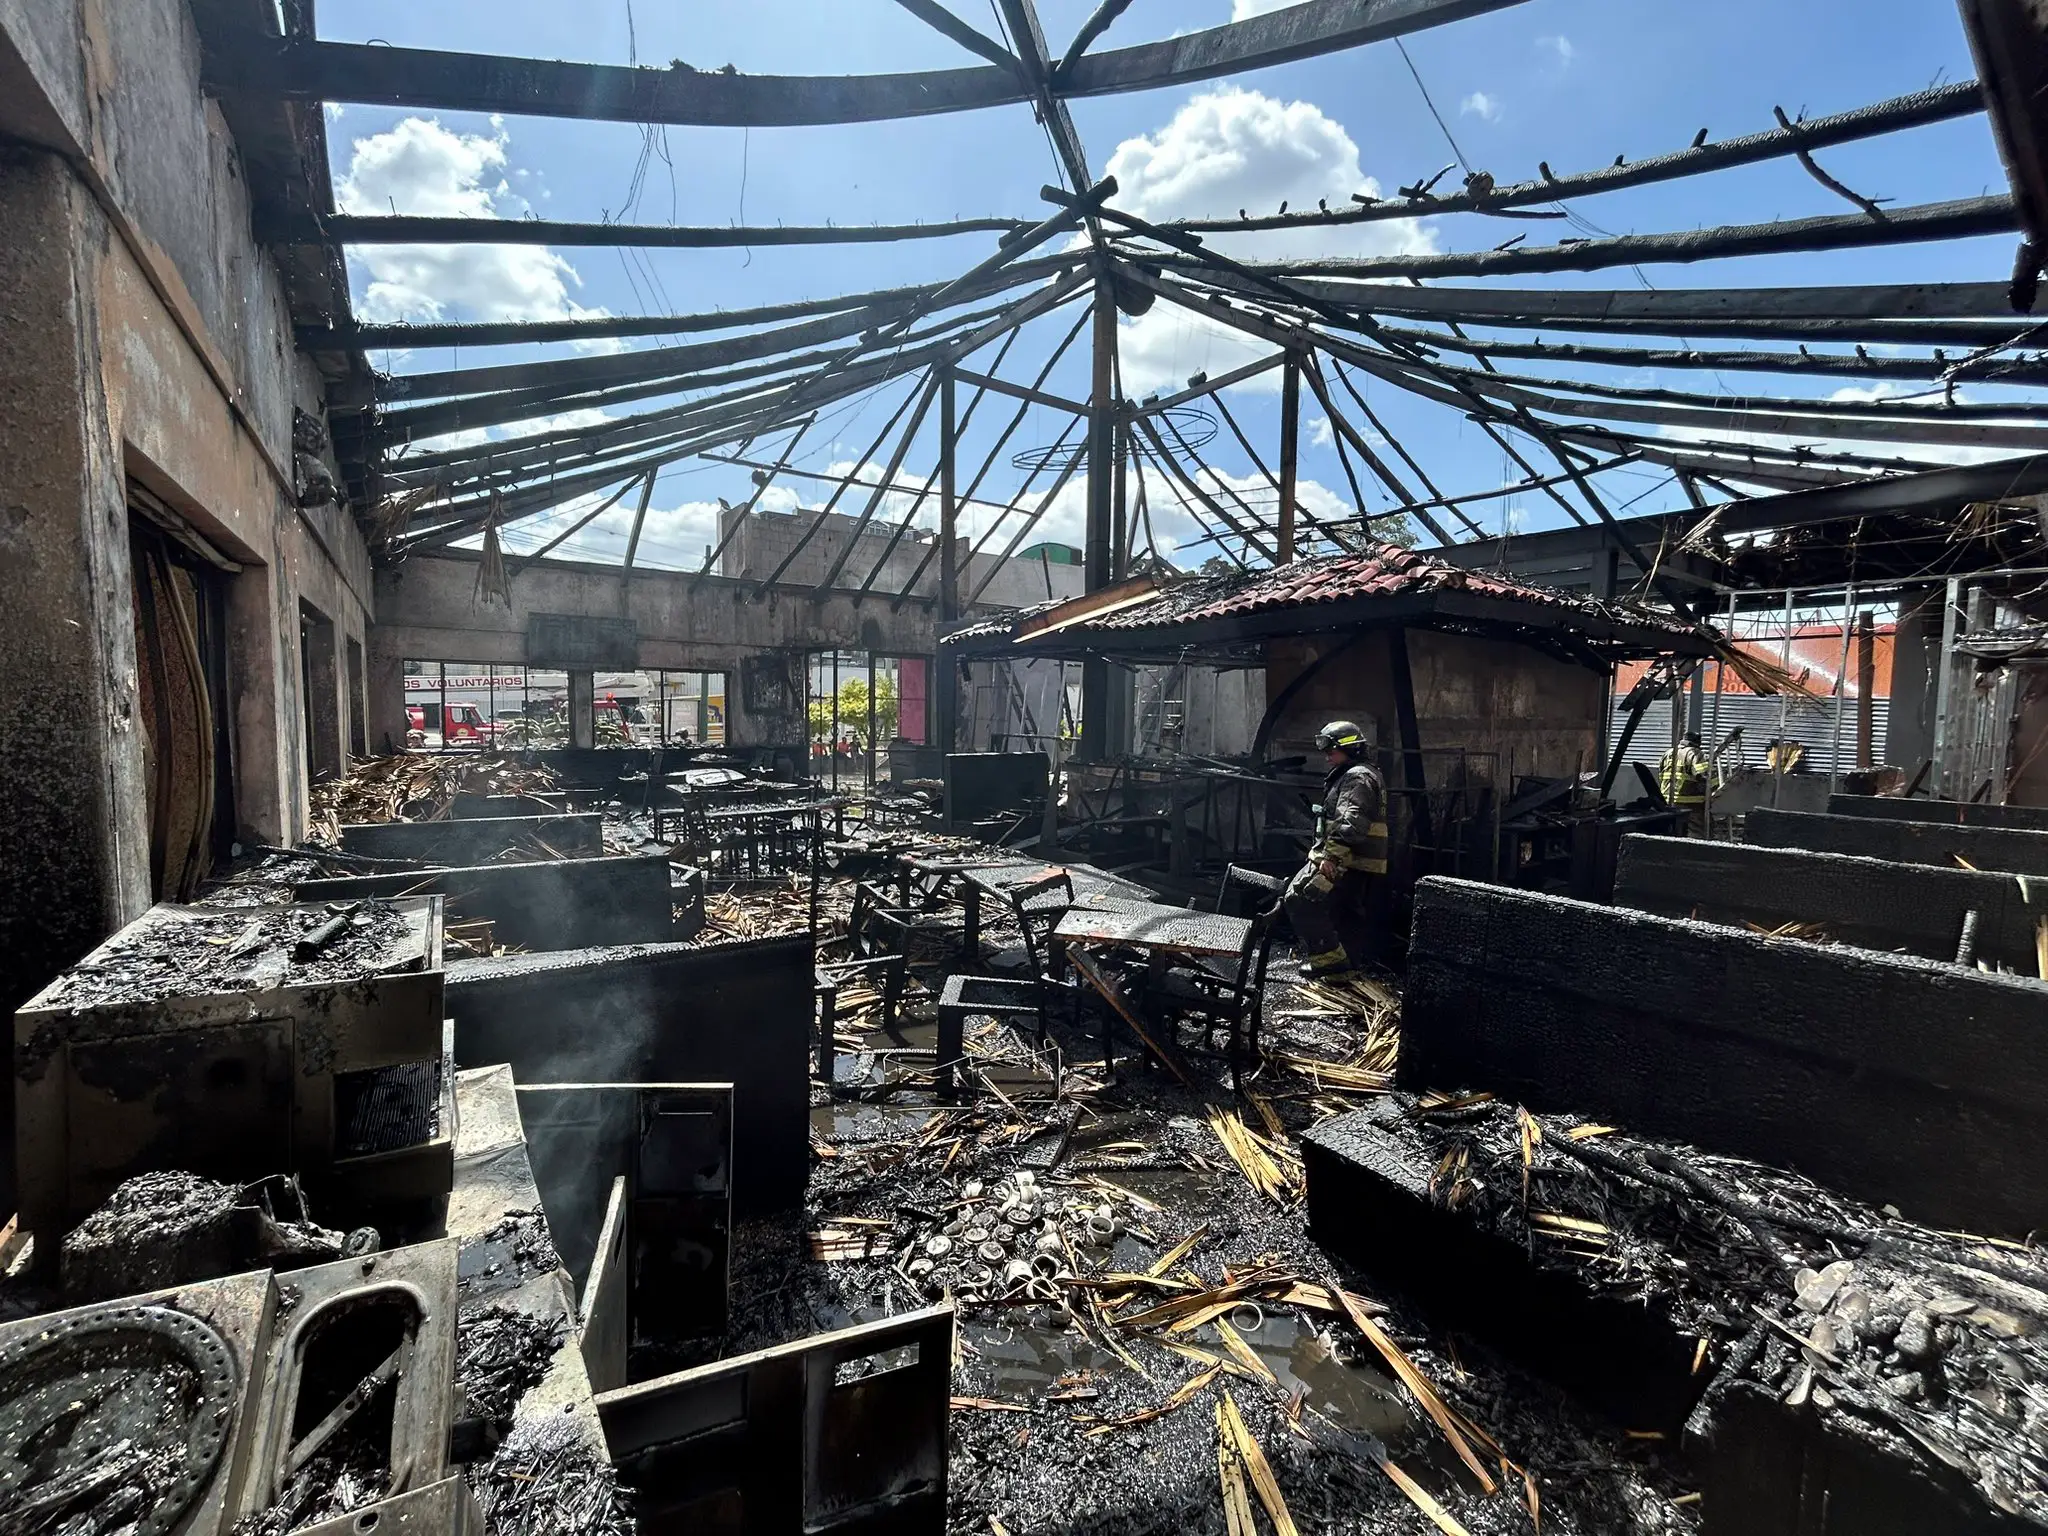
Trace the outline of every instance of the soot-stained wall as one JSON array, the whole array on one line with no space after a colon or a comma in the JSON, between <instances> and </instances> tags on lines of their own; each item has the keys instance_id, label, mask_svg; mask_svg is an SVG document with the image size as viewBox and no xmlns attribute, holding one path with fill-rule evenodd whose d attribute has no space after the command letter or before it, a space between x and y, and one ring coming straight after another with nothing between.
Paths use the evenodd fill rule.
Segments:
<instances>
[{"instance_id":1,"label":"soot-stained wall","mask_svg":"<svg viewBox=\"0 0 2048 1536\"><path fill-rule=\"evenodd\" d=\"M519 1083L731 1082L734 1086L734 1213L743 1216L790 1209L800 1203L808 1174L809 1048L815 1017L811 938L806 934L745 943L702 947L668 944L577 950L450 963L446 1004L455 1023L457 1062L464 1068L509 1063Z\"/></svg>"},{"instance_id":2,"label":"soot-stained wall","mask_svg":"<svg viewBox=\"0 0 2048 1536\"><path fill-rule=\"evenodd\" d=\"M1583 770L1597 760L1605 689L1604 675L1517 643L1410 629L1408 644L1421 746L1428 752L1432 787L1450 771L1438 749L1465 747L1472 781L1506 787L1510 775L1563 775ZM1374 723L1382 749L1399 745L1388 636L1382 632L1366 635L1303 686L1282 708L1271 729L1269 755L1312 751L1315 732L1330 719L1349 718ZM1346 634L1271 643L1265 675L1269 707L1313 659L1352 639Z\"/></svg>"},{"instance_id":3,"label":"soot-stained wall","mask_svg":"<svg viewBox=\"0 0 2048 1536\"><path fill-rule=\"evenodd\" d=\"M1824 853L1681 838L1628 836L1621 843L1614 903L1621 907L1736 926L1752 924L1767 931L1791 923L1819 923L1825 940L1951 962L1957 958L1967 914L1978 914L1973 957L2029 975L2037 969L2036 926L2048 913L2048 881L2021 881L2009 875Z\"/></svg>"},{"instance_id":4,"label":"soot-stained wall","mask_svg":"<svg viewBox=\"0 0 2048 1536\"><path fill-rule=\"evenodd\" d=\"M227 577L225 647L236 836L278 842L304 832L308 791L298 621L303 602L333 622L337 647L367 633L367 550L346 510L299 510L292 469L294 407L322 414L321 379L295 348L285 284L270 253L254 241L247 170L219 107L202 92L200 39L188 0L0 0L0 273L0 740L0 815L9 827L9 856L0 862L0 1011L6 1011L149 903L149 825L129 537L131 485L143 488L241 571ZM337 701L318 713L338 735L349 716ZM236 16L258 25L264 8L245 3Z\"/></svg>"},{"instance_id":5,"label":"soot-stained wall","mask_svg":"<svg viewBox=\"0 0 2048 1536\"><path fill-rule=\"evenodd\" d=\"M1431 878L1417 884L1399 1072L1402 1087L1487 1090L1542 1111L1576 1112L1632 1130L1777 1164L1933 1225L2009 1235L2037 1230L2048 1214L2048 984L1908 957L1816 945L1464 882Z\"/></svg>"},{"instance_id":6,"label":"soot-stained wall","mask_svg":"<svg viewBox=\"0 0 2048 1536\"><path fill-rule=\"evenodd\" d=\"M1761 846L1792 847L1900 862L2048 877L2048 832L1787 811L1758 808L1744 819L1744 841Z\"/></svg>"}]
</instances>

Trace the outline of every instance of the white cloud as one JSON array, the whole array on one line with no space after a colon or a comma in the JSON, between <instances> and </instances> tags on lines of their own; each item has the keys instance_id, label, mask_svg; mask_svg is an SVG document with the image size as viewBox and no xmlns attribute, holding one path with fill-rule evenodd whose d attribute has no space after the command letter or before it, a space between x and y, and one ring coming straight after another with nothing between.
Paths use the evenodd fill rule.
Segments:
<instances>
[{"instance_id":1,"label":"white cloud","mask_svg":"<svg viewBox=\"0 0 2048 1536\"><path fill-rule=\"evenodd\" d=\"M1279 10L1289 8L1302 2L1302 0L1233 0L1231 21L1240 21Z\"/></svg>"},{"instance_id":2,"label":"white cloud","mask_svg":"<svg viewBox=\"0 0 2048 1536\"><path fill-rule=\"evenodd\" d=\"M1309 101L1284 102L1255 91L1227 88L1195 95L1157 132L1122 141L1105 167L1119 181L1118 207L1147 219L1273 214L1284 200L1292 211L1351 206L1352 193L1379 196L1379 182L1362 171L1359 148L1342 126ZM1285 229L1245 235L1221 234L1207 237L1212 248L1239 259L1393 254L1434 250L1434 239L1415 219L1355 225Z\"/></svg>"},{"instance_id":3,"label":"white cloud","mask_svg":"<svg viewBox=\"0 0 2048 1536\"><path fill-rule=\"evenodd\" d=\"M1320 447L1330 446L1334 440L1334 434L1330 421L1325 417L1311 417L1308 423L1308 439L1311 446Z\"/></svg>"},{"instance_id":4,"label":"white cloud","mask_svg":"<svg viewBox=\"0 0 2048 1536\"><path fill-rule=\"evenodd\" d=\"M701 566L705 547L718 542L720 507L715 501L687 501L667 507L649 506L635 563L649 568L694 570ZM630 493L553 551L549 558L615 564L622 559L637 511L638 495ZM516 556L539 548L581 519L610 492L581 496L561 506L515 523L505 536L506 553Z\"/></svg>"},{"instance_id":5,"label":"white cloud","mask_svg":"<svg viewBox=\"0 0 2048 1536\"><path fill-rule=\"evenodd\" d=\"M1188 494L1156 468L1148 465L1143 473L1144 495L1160 553L1188 569L1219 553L1219 545L1208 539L1202 521L1187 509ZM1277 490L1256 470L1241 476L1212 467L1199 473L1198 482L1210 496L1244 522L1244 512L1230 493L1234 492L1257 513L1259 523L1270 530L1276 519ZM1026 544L1049 540L1080 546L1085 538L1087 475L1077 474L1026 538ZM1311 478L1298 482L1297 505L1310 517L1325 522L1357 517L1357 511L1348 497ZM1013 517L992 546L999 550L1018 525ZM1216 520L1196 503L1204 519L1214 527ZM1241 541L1231 538L1231 548L1242 551ZM1136 534L1137 546L1143 548L1142 528ZM1305 521L1301 529L1305 540L1311 535Z\"/></svg>"},{"instance_id":6,"label":"white cloud","mask_svg":"<svg viewBox=\"0 0 2048 1536\"><path fill-rule=\"evenodd\" d=\"M1379 196L1379 183L1362 171L1359 148L1343 127L1311 102L1282 102L1255 91L1227 88L1195 95L1158 131L1123 141L1109 158L1107 169L1120 182L1119 206L1144 218L1230 217L1240 210L1271 215L1283 200L1293 210L1351 206L1351 193ZM1135 397L1181 387L1194 372L1220 373L1270 353L1273 347L1163 300L1144 316L1123 325L1121 343L1126 391ZM1430 230L1417 220L1399 219L1369 224L1210 235L1211 248L1240 259L1391 254L1433 250L1436 244ZM1278 374L1268 374L1243 386L1253 392L1277 389Z\"/></svg>"},{"instance_id":7,"label":"white cloud","mask_svg":"<svg viewBox=\"0 0 2048 1536\"><path fill-rule=\"evenodd\" d=\"M1463 98L1460 104L1460 112L1464 115L1476 116L1487 122L1499 121L1503 107L1499 100L1483 91L1474 91Z\"/></svg>"},{"instance_id":8,"label":"white cloud","mask_svg":"<svg viewBox=\"0 0 2048 1536\"><path fill-rule=\"evenodd\" d=\"M360 318L371 321L466 319L484 321L553 320L602 316L607 311L581 306L570 295L582 283L573 265L545 248L525 245L424 245L351 247L351 263L369 276L356 307ZM497 218L523 213L526 206L506 181L508 135L494 122L495 136L454 133L432 119L408 117L386 131L355 140L348 172L336 183L336 203L344 213Z\"/></svg>"},{"instance_id":9,"label":"white cloud","mask_svg":"<svg viewBox=\"0 0 2048 1536\"><path fill-rule=\"evenodd\" d=\"M1576 47L1567 36L1560 34L1538 36L1537 42L1539 47L1548 51L1554 58L1559 69L1562 70L1569 67L1577 57Z\"/></svg>"},{"instance_id":10,"label":"white cloud","mask_svg":"<svg viewBox=\"0 0 2048 1536\"><path fill-rule=\"evenodd\" d=\"M1278 348L1243 332L1161 299L1142 317L1121 322L1118 353L1126 395L1134 399L1180 390L1196 372L1214 377L1274 353ZM1277 367L1231 388L1246 393L1278 393L1282 373Z\"/></svg>"}]
</instances>

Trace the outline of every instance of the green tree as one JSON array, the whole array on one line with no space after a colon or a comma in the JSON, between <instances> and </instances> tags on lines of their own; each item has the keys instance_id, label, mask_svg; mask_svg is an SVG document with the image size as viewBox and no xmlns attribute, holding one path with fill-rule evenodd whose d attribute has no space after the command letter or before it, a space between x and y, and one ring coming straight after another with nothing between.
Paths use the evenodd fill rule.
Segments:
<instances>
[{"instance_id":1,"label":"green tree","mask_svg":"<svg viewBox=\"0 0 2048 1536\"><path fill-rule=\"evenodd\" d=\"M865 678L851 678L842 682L838 691L838 724L841 737L849 733L864 742L868 739L870 692ZM895 680L884 676L877 678L873 695L875 739L884 743L898 734L900 706ZM831 697L810 699L807 711L810 734L813 741L830 741L833 730L833 711Z\"/></svg>"}]
</instances>

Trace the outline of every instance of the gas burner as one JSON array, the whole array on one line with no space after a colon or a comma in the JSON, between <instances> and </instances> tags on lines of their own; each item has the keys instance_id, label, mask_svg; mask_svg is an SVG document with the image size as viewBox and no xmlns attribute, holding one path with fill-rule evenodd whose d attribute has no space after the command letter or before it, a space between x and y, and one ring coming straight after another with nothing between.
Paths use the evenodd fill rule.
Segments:
<instances>
[{"instance_id":1,"label":"gas burner","mask_svg":"<svg viewBox=\"0 0 2048 1536\"><path fill-rule=\"evenodd\" d=\"M231 1430L239 1382L236 1363L226 1343L207 1323L164 1306L94 1307L0 1348L0 1531L95 1536L118 1531L138 1536L162 1536L175 1528L203 1497Z\"/></svg>"}]
</instances>

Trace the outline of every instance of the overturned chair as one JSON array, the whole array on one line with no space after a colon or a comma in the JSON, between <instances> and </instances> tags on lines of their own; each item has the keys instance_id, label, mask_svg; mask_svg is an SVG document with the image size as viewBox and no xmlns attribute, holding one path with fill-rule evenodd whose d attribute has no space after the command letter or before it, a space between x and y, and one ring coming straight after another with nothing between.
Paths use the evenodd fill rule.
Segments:
<instances>
[{"instance_id":1,"label":"overturned chair","mask_svg":"<svg viewBox=\"0 0 2048 1536\"><path fill-rule=\"evenodd\" d=\"M881 978L884 1027L895 1025L907 982L909 939L916 915L874 884L857 882L846 937L849 954L843 961L819 961L815 967L818 1013L817 1074L828 1085L833 1079L836 1029L841 988L851 981Z\"/></svg>"}]
</instances>

